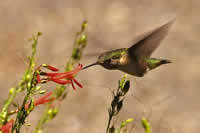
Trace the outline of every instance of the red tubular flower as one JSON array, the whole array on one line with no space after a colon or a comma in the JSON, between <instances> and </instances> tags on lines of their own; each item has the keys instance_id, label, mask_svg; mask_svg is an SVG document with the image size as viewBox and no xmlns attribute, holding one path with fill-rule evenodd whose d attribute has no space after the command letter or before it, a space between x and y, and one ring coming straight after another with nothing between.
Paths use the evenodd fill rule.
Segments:
<instances>
[{"instance_id":1,"label":"red tubular flower","mask_svg":"<svg viewBox=\"0 0 200 133\"><path fill-rule=\"evenodd\" d=\"M12 118L11 120L1 127L0 126L0 130L4 133L11 133L12 127L14 123L14 120Z\"/></svg>"},{"instance_id":2,"label":"red tubular flower","mask_svg":"<svg viewBox=\"0 0 200 133\"><path fill-rule=\"evenodd\" d=\"M54 71L58 71L60 70L52 66L48 65L47 69L48 68L50 70Z\"/></svg>"},{"instance_id":3,"label":"red tubular flower","mask_svg":"<svg viewBox=\"0 0 200 133\"><path fill-rule=\"evenodd\" d=\"M41 72L41 74L39 75L46 76L46 78L41 80L41 79L37 77L37 80L40 82L44 80L46 81L46 80L48 81L52 81L59 84L71 84L74 90L76 89L73 83L73 82L79 86L80 88L84 87L74 78L74 75L78 73L81 69L82 71L83 66L84 65L80 64L79 65L76 69L72 70L73 71L58 73L60 72L52 73ZM58 70L57 68L53 69L55 68L51 66L51 69L49 70ZM48 67L50 66L45 64L44 64L43 67L49 66Z\"/></svg>"},{"instance_id":4,"label":"red tubular flower","mask_svg":"<svg viewBox=\"0 0 200 133\"><path fill-rule=\"evenodd\" d=\"M44 104L54 100L56 98L48 98L54 93L50 92L48 93L47 93L43 96L39 98L34 101L34 105L37 106L41 104ZM25 106L26 111L27 110L29 106L30 103L27 103Z\"/></svg>"},{"instance_id":5,"label":"red tubular flower","mask_svg":"<svg viewBox=\"0 0 200 133\"><path fill-rule=\"evenodd\" d=\"M60 73L56 73L58 74L54 76L51 76L52 78L57 79L69 78L70 79L77 73L82 69L83 65L81 64L79 64L79 65L76 69L69 72ZM48 73L47 72L47 74L48 74Z\"/></svg>"},{"instance_id":6,"label":"red tubular flower","mask_svg":"<svg viewBox=\"0 0 200 133\"><path fill-rule=\"evenodd\" d=\"M72 81L70 80L66 80L56 79L52 79L50 80L56 83L61 84L63 84L61 85L72 83Z\"/></svg>"},{"instance_id":7,"label":"red tubular flower","mask_svg":"<svg viewBox=\"0 0 200 133\"><path fill-rule=\"evenodd\" d=\"M35 99L34 105L37 106L41 104L44 104L54 100L54 98L48 98L54 93L50 92L41 97L36 100Z\"/></svg>"},{"instance_id":8,"label":"red tubular flower","mask_svg":"<svg viewBox=\"0 0 200 133\"><path fill-rule=\"evenodd\" d=\"M50 93L47 93L43 96L39 98L34 101L34 106L38 106L38 105L47 103L52 101L56 98L52 97L54 98L48 98L54 94L52 92L48 92ZM26 104L25 107L26 110L29 108L30 102ZM16 110L11 113L17 113L19 111L17 108ZM2 127L3 128L2 126L0 129L1 130L3 131Z\"/></svg>"},{"instance_id":9,"label":"red tubular flower","mask_svg":"<svg viewBox=\"0 0 200 133\"><path fill-rule=\"evenodd\" d=\"M44 67L52 71L58 71L60 70L50 65L46 64L42 64L42 67Z\"/></svg>"}]
</instances>

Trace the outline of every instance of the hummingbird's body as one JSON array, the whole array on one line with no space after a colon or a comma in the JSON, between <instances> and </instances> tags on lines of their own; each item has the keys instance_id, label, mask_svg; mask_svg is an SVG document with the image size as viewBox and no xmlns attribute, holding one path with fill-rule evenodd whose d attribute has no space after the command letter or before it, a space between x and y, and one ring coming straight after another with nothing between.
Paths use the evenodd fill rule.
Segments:
<instances>
[{"instance_id":1,"label":"hummingbird's body","mask_svg":"<svg viewBox=\"0 0 200 133\"><path fill-rule=\"evenodd\" d=\"M163 64L166 64L171 62L169 60L152 58L150 57L154 50L158 47L160 43L166 35L170 26L172 23L172 21L169 22L147 33L142 36L140 36L137 42L129 48L123 48L110 51L101 54L98 59L95 63L88 66L84 67L84 69L94 65L100 65L107 69L118 70L120 70L127 73L138 77L142 77L149 70L151 70Z\"/></svg>"}]
</instances>

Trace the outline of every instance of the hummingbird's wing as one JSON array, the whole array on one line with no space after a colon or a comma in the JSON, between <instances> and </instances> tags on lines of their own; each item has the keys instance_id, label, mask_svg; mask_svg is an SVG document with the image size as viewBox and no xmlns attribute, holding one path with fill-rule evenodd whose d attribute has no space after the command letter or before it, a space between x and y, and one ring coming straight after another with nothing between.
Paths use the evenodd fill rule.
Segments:
<instances>
[{"instance_id":1,"label":"hummingbird's wing","mask_svg":"<svg viewBox=\"0 0 200 133\"><path fill-rule=\"evenodd\" d=\"M167 34L169 30L169 29L172 24L174 20L174 19L162 25L155 29L150 31L139 37L139 41L137 41L134 45L129 48L129 53L134 56L138 59L143 59L147 57L151 56L151 55L155 49L159 46L160 43L164 38Z\"/></svg>"}]
</instances>

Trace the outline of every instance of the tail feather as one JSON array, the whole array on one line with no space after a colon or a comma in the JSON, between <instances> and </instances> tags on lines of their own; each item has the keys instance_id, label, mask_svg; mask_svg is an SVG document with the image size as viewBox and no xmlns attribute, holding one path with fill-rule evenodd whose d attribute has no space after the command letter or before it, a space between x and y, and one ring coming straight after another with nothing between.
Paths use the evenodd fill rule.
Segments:
<instances>
[{"instance_id":1,"label":"tail feather","mask_svg":"<svg viewBox=\"0 0 200 133\"><path fill-rule=\"evenodd\" d=\"M154 69L163 64L166 64L173 63L169 60L163 59L150 58L146 59L146 61L147 65L150 70Z\"/></svg>"},{"instance_id":2,"label":"tail feather","mask_svg":"<svg viewBox=\"0 0 200 133\"><path fill-rule=\"evenodd\" d=\"M163 59L162 61L161 59L161 64L168 64L173 62L171 60L167 60Z\"/></svg>"}]
</instances>

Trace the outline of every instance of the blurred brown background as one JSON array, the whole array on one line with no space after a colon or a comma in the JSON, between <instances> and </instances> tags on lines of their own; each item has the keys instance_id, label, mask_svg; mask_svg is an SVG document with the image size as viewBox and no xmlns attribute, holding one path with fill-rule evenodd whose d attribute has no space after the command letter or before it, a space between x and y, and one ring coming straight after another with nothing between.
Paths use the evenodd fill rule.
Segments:
<instances>
[{"instance_id":1,"label":"blurred brown background","mask_svg":"<svg viewBox=\"0 0 200 133\"><path fill-rule=\"evenodd\" d=\"M199 73L200 61L199 57L200 43L200 21L199 17L200 7L200 0L56 0L20 0L16 1L10 0L0 1L0 59L1 63L0 68L0 81L1 87L0 102L1 106L7 94L9 88L15 86L20 79L26 67L26 56L30 55L31 47L27 40L34 33L41 31L44 35L40 38L37 56L38 64L47 63L63 69L67 60L71 53L72 46L75 33L80 30L81 22L86 19L89 22L87 31L88 37L88 44L81 62L85 65L95 61L96 57L95 54L103 52L107 50L124 47L129 47L136 36L141 34L166 22L171 18L176 16L176 20L170 31L169 35L165 39L160 47L156 51L153 56L157 57L170 59L175 63L163 66L150 72L143 78L137 78L129 76L131 80L131 89L125 101L123 109L115 122L117 123L128 118L135 118L135 130L138 132L143 132L139 120L144 115L149 119L153 127L153 132L158 133L180 132L185 133L197 133L200 129L200 96L200 77ZM76 91L71 90L63 104L59 114L54 120L46 125L44 132L48 133L59 132L84 133L88 132L99 133L105 132L108 117L107 110L112 98L111 90L116 88L118 80L122 77L123 73L118 71L108 71L98 66L96 66L80 73L77 78L85 87ZM32 132L36 122L42 113L44 108L39 106L30 116L28 121L33 124L27 132ZM51 83L47 89L52 89L56 85ZM17 97L16 101L20 102L21 98Z\"/></svg>"}]
</instances>

